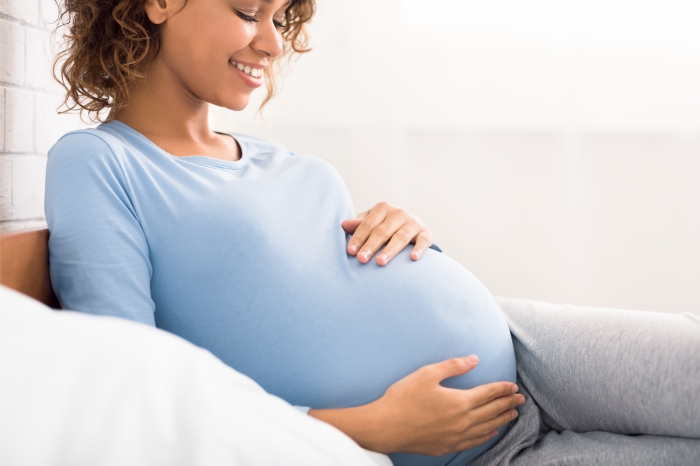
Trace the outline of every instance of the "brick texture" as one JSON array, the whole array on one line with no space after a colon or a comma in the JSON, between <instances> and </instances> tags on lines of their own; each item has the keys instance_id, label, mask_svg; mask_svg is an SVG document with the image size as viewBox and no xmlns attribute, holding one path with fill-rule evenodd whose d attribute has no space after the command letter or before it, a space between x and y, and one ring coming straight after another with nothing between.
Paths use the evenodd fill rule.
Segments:
<instances>
[{"instance_id":1,"label":"brick texture","mask_svg":"<svg viewBox=\"0 0 700 466\"><path fill-rule=\"evenodd\" d=\"M54 29L55 23L57 21L58 13L57 6L54 0L39 0L39 18L40 24L38 25L46 30L51 31Z\"/></svg>"},{"instance_id":2,"label":"brick texture","mask_svg":"<svg viewBox=\"0 0 700 466\"><path fill-rule=\"evenodd\" d=\"M47 152L59 137L67 131L85 126L76 115L58 115L57 110L62 100L62 89L53 79L51 73L52 59L52 33L57 17L57 11L54 0L0 0L0 98L0 231L37 227L45 224L43 212L44 184Z\"/></svg>"},{"instance_id":3,"label":"brick texture","mask_svg":"<svg viewBox=\"0 0 700 466\"><path fill-rule=\"evenodd\" d=\"M23 23L30 25L37 25L39 17L39 2L35 0L0 0L0 13L11 17Z\"/></svg>"},{"instance_id":4,"label":"brick texture","mask_svg":"<svg viewBox=\"0 0 700 466\"><path fill-rule=\"evenodd\" d=\"M26 59L26 70L25 83L29 87L50 92L55 91L56 88L51 73L52 54L50 45L51 33L45 30L31 28L26 31L26 48L28 52Z\"/></svg>"},{"instance_id":5,"label":"brick texture","mask_svg":"<svg viewBox=\"0 0 700 466\"><path fill-rule=\"evenodd\" d=\"M34 153L34 93L29 90L9 88L5 90L6 97L5 98L5 151L12 153Z\"/></svg>"},{"instance_id":6,"label":"brick texture","mask_svg":"<svg viewBox=\"0 0 700 466\"><path fill-rule=\"evenodd\" d=\"M18 23L0 18L0 48L3 52L0 55L0 82L17 85L23 85L25 77L25 27Z\"/></svg>"},{"instance_id":7,"label":"brick texture","mask_svg":"<svg viewBox=\"0 0 700 466\"><path fill-rule=\"evenodd\" d=\"M46 155L30 155L28 156L19 156L11 158L12 164L12 198L13 218L22 220L43 218L44 183L46 164Z\"/></svg>"},{"instance_id":8,"label":"brick texture","mask_svg":"<svg viewBox=\"0 0 700 466\"><path fill-rule=\"evenodd\" d=\"M57 111L63 100L62 94L48 94L46 95L41 95L35 98L35 140L34 144L35 150L38 154L47 154L49 150L53 145L61 136L70 131L85 126L81 121L78 114L69 114L59 115Z\"/></svg>"},{"instance_id":9,"label":"brick texture","mask_svg":"<svg viewBox=\"0 0 700 466\"><path fill-rule=\"evenodd\" d=\"M12 208L12 162L10 158L5 156L0 156L0 218L9 219L13 216L11 210Z\"/></svg>"},{"instance_id":10,"label":"brick texture","mask_svg":"<svg viewBox=\"0 0 700 466\"><path fill-rule=\"evenodd\" d=\"M2 87L0 87L0 152L4 152L4 148L5 120L5 89Z\"/></svg>"}]
</instances>

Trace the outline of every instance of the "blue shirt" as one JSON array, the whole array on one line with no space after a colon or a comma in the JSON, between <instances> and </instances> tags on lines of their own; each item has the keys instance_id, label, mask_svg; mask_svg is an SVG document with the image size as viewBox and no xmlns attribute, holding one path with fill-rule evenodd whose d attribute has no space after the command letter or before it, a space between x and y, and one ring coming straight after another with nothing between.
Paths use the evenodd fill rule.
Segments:
<instances>
[{"instance_id":1,"label":"blue shirt","mask_svg":"<svg viewBox=\"0 0 700 466\"><path fill-rule=\"evenodd\" d=\"M47 167L46 202L52 283L63 307L78 311L123 317L165 329L211 351L228 365L254 379L269 392L297 405L322 409L362 405L379 398L391 384L424 365L477 353L481 364L470 373L442 382L448 387L467 388L494 381L516 381L515 359L507 323L491 294L469 271L443 254L428 249L419 261L410 260L408 247L383 268L372 261L364 265L345 252L349 236L341 229L341 221L354 217L350 196L339 174L323 159L295 154L278 144L243 135L234 135L242 150L242 159L232 162L201 156L174 157L125 124L116 121L67 134L50 150ZM438 458L418 455L394 454L391 459L398 465L464 464L495 443L497 439L469 451Z\"/></svg>"}]
</instances>

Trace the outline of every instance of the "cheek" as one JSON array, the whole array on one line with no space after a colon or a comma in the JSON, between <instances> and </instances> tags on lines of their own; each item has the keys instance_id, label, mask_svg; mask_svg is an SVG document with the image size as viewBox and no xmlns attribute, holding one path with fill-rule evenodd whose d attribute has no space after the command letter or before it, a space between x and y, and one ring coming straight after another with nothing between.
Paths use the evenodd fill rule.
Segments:
<instances>
[{"instance_id":1,"label":"cheek","mask_svg":"<svg viewBox=\"0 0 700 466\"><path fill-rule=\"evenodd\" d=\"M255 29L238 20L229 21L194 21L181 30L169 52L173 59L179 59L188 71L197 72L204 76L210 76L226 64L229 58L234 54L248 47L254 38ZM206 27L200 26L206 23Z\"/></svg>"},{"instance_id":2,"label":"cheek","mask_svg":"<svg viewBox=\"0 0 700 466\"><path fill-rule=\"evenodd\" d=\"M229 108L238 107L245 108L252 90L241 81L227 62L232 55L249 47L255 32L254 28L237 20L219 21L208 21L208 27L192 27L191 24L201 24L201 22L193 22L178 31L177 35L163 36L163 46L161 52L169 68L176 74L179 81L201 99L211 103Z\"/></svg>"},{"instance_id":3,"label":"cheek","mask_svg":"<svg viewBox=\"0 0 700 466\"><path fill-rule=\"evenodd\" d=\"M206 27L198 28L193 37L194 53L199 54L228 58L235 53L249 47L254 38L256 31L254 26L237 19L229 20L225 21L221 20L208 22Z\"/></svg>"}]
</instances>

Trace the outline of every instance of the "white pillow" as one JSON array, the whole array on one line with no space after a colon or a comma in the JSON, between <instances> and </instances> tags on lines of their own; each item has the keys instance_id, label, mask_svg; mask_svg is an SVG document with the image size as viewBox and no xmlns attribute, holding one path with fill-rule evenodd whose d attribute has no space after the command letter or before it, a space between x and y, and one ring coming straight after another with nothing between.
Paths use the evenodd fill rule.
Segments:
<instances>
[{"instance_id":1,"label":"white pillow","mask_svg":"<svg viewBox=\"0 0 700 466\"><path fill-rule=\"evenodd\" d=\"M228 367L208 352L166 332L122 319L51 310L37 301L0 286L0 463L8 465L128 465L306 465L362 465L391 464L387 456L368 453L335 428L303 414L282 400L267 393L252 380Z\"/></svg>"}]
</instances>

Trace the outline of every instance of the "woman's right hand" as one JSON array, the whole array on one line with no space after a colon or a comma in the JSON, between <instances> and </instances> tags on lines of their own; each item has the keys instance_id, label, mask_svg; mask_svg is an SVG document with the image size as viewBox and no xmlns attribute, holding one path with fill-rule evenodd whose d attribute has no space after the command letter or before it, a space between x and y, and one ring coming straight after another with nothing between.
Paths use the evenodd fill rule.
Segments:
<instances>
[{"instance_id":1,"label":"woman's right hand","mask_svg":"<svg viewBox=\"0 0 700 466\"><path fill-rule=\"evenodd\" d=\"M447 388L439 384L442 380L467 373L478 365L478 358L471 356L467 358L454 358L435 364L424 366L390 386L382 397L371 403L359 407L333 410L310 410L309 414L333 425L348 435L364 448L382 453L399 452L440 456L469 449L486 442L496 435L496 429L503 426L517 417L517 412L514 407L524 403L524 396L516 393L518 389L517 385L509 382L490 383L465 390Z\"/></svg>"}]
</instances>

